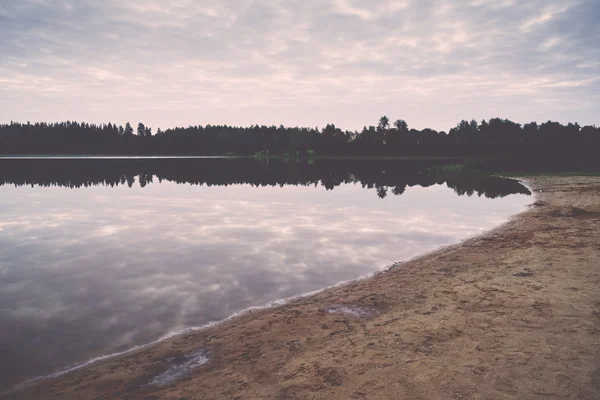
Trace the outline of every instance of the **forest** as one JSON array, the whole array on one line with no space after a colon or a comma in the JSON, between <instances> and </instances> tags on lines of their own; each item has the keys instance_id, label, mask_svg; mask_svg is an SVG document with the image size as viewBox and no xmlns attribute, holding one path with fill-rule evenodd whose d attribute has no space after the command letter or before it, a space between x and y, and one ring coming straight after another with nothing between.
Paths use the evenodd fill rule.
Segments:
<instances>
[{"instance_id":1,"label":"forest","mask_svg":"<svg viewBox=\"0 0 600 400\"><path fill-rule=\"evenodd\" d=\"M263 126L237 127L222 125L191 126L154 131L140 122L135 130L129 122L124 127L111 123L98 125L71 121L55 123L12 123L0 125L0 154L5 155L183 155L245 155L302 157L319 156L508 156L520 156L555 159L594 160L600 147L600 129L594 126L581 127L578 123L562 124L550 121L539 124L534 122L522 125L506 119L496 118L480 122L463 120L447 132L428 129L419 130L411 129L403 119L392 122L384 115L376 125L365 127L360 131L344 131L329 123L324 129L277 126Z\"/></svg>"}]
</instances>

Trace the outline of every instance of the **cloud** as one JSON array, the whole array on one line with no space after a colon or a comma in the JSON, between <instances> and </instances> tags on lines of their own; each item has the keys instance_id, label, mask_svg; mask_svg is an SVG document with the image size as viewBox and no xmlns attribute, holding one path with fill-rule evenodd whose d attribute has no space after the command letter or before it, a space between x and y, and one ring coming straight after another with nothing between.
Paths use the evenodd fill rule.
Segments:
<instances>
[{"instance_id":1,"label":"cloud","mask_svg":"<svg viewBox=\"0 0 600 400\"><path fill-rule=\"evenodd\" d=\"M560 4L552 4L545 7L536 15L526 21L522 26L522 30L527 32L537 28L552 21L555 17L565 12L578 3L567 3Z\"/></svg>"},{"instance_id":2,"label":"cloud","mask_svg":"<svg viewBox=\"0 0 600 400\"><path fill-rule=\"evenodd\" d=\"M407 119L413 126L446 130L460 119L502 116L525 122L531 120L578 120L582 123L597 123L600 29L595 22L600 14L600 7L595 0L533 0L528 2L479 0L375 0L280 1L223 0L166 0L97 1L93 0L0 0L0 121L82 119L94 122L140 120L152 126L165 128L177 125L219 123L246 125L255 123L315 126L333 121L350 130L374 123L381 114ZM586 82L574 87L568 82Z\"/></svg>"}]
</instances>

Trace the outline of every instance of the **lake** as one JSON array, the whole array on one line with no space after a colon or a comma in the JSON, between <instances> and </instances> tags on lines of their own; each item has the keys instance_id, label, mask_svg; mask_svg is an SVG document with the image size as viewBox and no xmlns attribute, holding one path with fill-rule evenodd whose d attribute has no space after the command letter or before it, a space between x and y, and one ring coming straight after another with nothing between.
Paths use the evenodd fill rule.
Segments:
<instances>
[{"instance_id":1,"label":"lake","mask_svg":"<svg viewBox=\"0 0 600 400\"><path fill-rule=\"evenodd\" d=\"M99 356L121 352L183 330L216 322L250 307L261 306L371 274L393 264L473 236L500 225L531 202L530 191L517 181L478 175L445 172L433 161L318 160L309 162L257 161L250 159L0 159L0 392L34 376L49 374Z\"/></svg>"}]
</instances>

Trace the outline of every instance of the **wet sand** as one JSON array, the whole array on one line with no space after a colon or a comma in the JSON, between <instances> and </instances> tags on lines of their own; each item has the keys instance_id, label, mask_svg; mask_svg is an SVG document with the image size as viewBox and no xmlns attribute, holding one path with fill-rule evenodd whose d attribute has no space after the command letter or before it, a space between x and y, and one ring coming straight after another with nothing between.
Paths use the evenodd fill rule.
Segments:
<instances>
[{"instance_id":1,"label":"wet sand","mask_svg":"<svg viewBox=\"0 0 600 400\"><path fill-rule=\"evenodd\" d=\"M280 307L250 312L211 328L187 334L37 384L2 397L13 399L406 399L600 399L600 177L538 177L525 180L536 192L536 204L499 229L454 246L400 265L372 278L343 285Z\"/></svg>"}]
</instances>

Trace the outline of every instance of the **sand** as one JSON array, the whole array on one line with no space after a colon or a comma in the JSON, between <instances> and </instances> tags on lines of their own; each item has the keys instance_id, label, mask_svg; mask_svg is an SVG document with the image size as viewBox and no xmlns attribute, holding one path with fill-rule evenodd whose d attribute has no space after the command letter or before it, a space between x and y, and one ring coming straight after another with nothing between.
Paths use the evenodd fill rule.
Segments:
<instances>
[{"instance_id":1,"label":"sand","mask_svg":"<svg viewBox=\"0 0 600 400\"><path fill-rule=\"evenodd\" d=\"M600 399L600 177L538 177L524 179L536 191L537 203L505 225L489 233L404 264L369 279L351 283L275 308L251 312L211 328L188 334L48 380L4 396L11 399L407 399Z\"/></svg>"}]
</instances>

